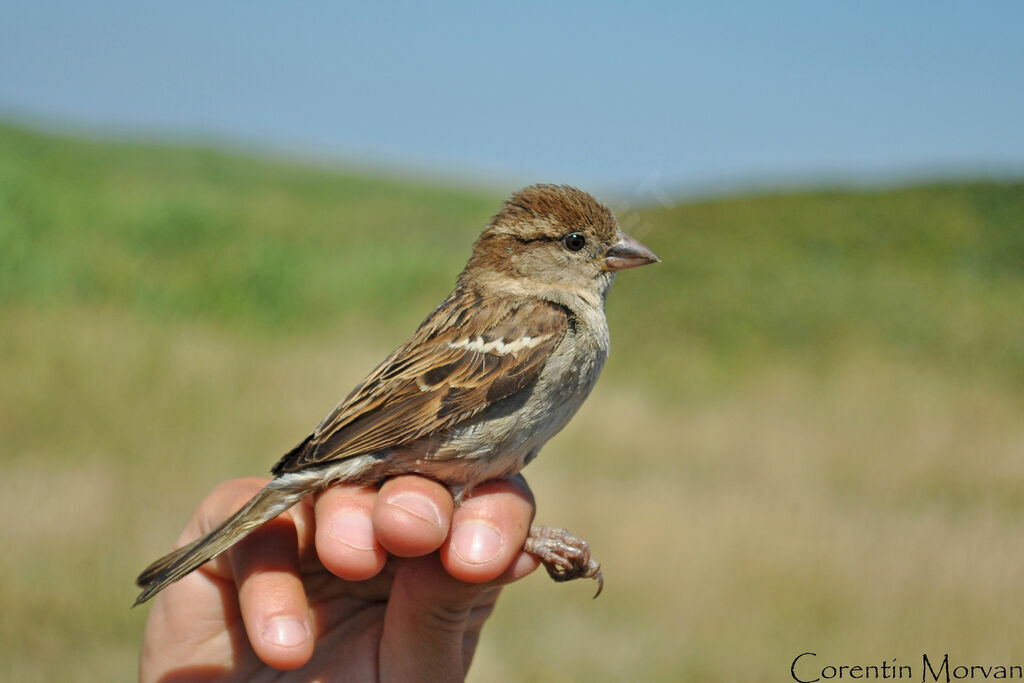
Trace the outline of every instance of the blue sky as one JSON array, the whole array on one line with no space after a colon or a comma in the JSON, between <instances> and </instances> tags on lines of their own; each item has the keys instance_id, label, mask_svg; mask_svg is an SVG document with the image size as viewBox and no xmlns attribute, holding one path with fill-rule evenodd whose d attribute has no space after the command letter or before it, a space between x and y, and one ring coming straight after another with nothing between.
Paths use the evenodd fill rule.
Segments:
<instances>
[{"instance_id":1,"label":"blue sky","mask_svg":"<svg viewBox=\"0 0 1024 683\"><path fill-rule=\"evenodd\" d=\"M680 190L733 184L867 180L953 172L1024 171L1024 3L1014 0L974 3L945 1L620 3L417 3L56 1L34 0L0 6L0 115L62 127L174 140L213 140L329 160L352 161L498 185L551 181L624 191L651 179Z\"/></svg>"}]
</instances>

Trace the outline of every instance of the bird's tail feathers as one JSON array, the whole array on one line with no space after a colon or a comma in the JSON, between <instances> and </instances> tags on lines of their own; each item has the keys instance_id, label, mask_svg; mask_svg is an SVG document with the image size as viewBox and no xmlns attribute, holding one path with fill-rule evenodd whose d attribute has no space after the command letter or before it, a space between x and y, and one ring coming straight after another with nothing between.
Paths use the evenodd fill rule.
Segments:
<instances>
[{"instance_id":1,"label":"bird's tail feathers","mask_svg":"<svg viewBox=\"0 0 1024 683\"><path fill-rule=\"evenodd\" d=\"M221 554L254 530L277 516L316 490L316 473L308 471L279 476L265 486L239 510L218 527L203 537L156 560L137 577L136 584L143 589L132 606L144 603L164 588Z\"/></svg>"}]
</instances>

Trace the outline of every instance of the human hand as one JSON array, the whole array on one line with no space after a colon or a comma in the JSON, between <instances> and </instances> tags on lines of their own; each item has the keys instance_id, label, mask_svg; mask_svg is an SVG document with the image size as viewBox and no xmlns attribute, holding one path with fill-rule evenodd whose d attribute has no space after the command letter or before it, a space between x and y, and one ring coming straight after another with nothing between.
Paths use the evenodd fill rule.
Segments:
<instances>
[{"instance_id":1,"label":"human hand","mask_svg":"<svg viewBox=\"0 0 1024 683\"><path fill-rule=\"evenodd\" d=\"M392 680L461 680L469 667L482 626L492 611L501 586L528 575L539 562L522 550L534 511L532 495L522 477L482 484L456 509L446 488L424 477L404 476L386 481L380 489L337 485L309 498L251 534L226 553L164 590L156 597L146 625L139 667L141 681L162 681L283 677L304 680L317 677L361 681ZM214 529L267 482L251 477L222 483L197 509L178 542L182 546Z\"/></svg>"}]
</instances>

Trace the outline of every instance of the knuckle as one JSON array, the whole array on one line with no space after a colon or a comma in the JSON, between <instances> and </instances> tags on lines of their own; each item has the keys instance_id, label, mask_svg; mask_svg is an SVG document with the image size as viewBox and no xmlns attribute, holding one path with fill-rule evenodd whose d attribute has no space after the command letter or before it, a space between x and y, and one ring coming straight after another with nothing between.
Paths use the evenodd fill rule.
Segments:
<instances>
[{"instance_id":1,"label":"knuckle","mask_svg":"<svg viewBox=\"0 0 1024 683\"><path fill-rule=\"evenodd\" d=\"M472 607L465 603L446 602L433 604L426 612L425 616L429 623L430 628L442 633L459 634L465 630L471 614Z\"/></svg>"}]
</instances>

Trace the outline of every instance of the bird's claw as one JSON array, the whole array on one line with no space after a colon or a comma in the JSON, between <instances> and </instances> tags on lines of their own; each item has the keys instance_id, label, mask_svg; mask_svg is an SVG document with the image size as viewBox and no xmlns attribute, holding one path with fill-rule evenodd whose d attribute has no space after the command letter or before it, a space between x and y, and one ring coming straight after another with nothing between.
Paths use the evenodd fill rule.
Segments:
<instances>
[{"instance_id":1,"label":"bird's claw","mask_svg":"<svg viewBox=\"0 0 1024 683\"><path fill-rule=\"evenodd\" d=\"M597 581L598 587L594 597L599 596L603 588L603 579L600 564L591 558L589 547L586 541L574 536L564 529L542 526L532 526L523 549L539 559L553 580L561 582L582 578L592 578Z\"/></svg>"}]
</instances>

